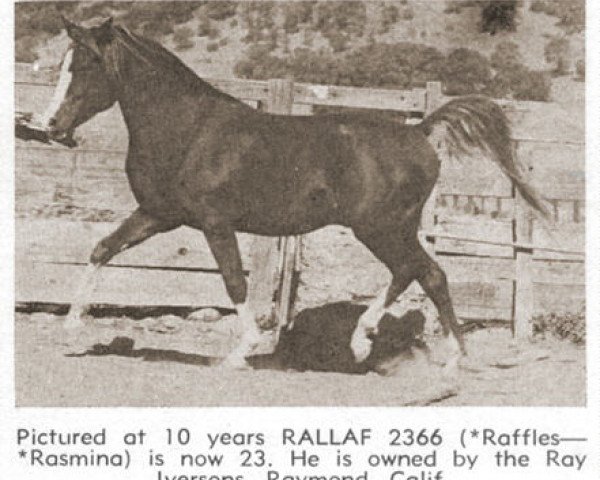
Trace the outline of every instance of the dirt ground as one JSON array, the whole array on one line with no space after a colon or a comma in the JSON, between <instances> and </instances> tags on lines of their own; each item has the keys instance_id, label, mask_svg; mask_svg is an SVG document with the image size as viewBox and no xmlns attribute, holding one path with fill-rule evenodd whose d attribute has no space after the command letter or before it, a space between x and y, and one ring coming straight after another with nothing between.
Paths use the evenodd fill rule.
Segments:
<instances>
[{"instance_id":1,"label":"dirt ground","mask_svg":"<svg viewBox=\"0 0 600 480\"><path fill-rule=\"evenodd\" d=\"M443 376L444 344L436 333L436 311L415 284L394 306L393 314L383 318L369 358L361 365L355 363L349 346L351 334L366 304L389 282L389 272L345 229L330 226L305 237L294 329L283 333L275 352L251 358L252 371L229 371L219 368L219 361L235 343L240 331L236 315L226 315L219 320L206 321L183 309L166 311L131 309L96 309L80 331L65 331L61 326L64 310L16 313L15 331L16 402L18 406L172 406L400 406L407 405L534 406L583 406L586 401L585 348L551 338L537 339L535 343L515 344L508 328L490 328L471 331L466 337L468 353L455 376ZM265 351L273 352L274 338L265 335Z\"/></svg>"},{"instance_id":2,"label":"dirt ground","mask_svg":"<svg viewBox=\"0 0 600 480\"><path fill-rule=\"evenodd\" d=\"M17 313L15 330L16 400L18 406L149 406L402 406L406 405L473 406L499 405L514 406L585 406L585 349L564 341L542 339L535 343L520 346L514 343L507 329L495 328L474 331L467 335L468 358L463 359L456 377L442 376L443 345L434 338L425 338L426 348L421 341L410 340L423 328L424 316L412 310L400 319L388 315L382 323L380 336L374 339L373 352L363 365L355 365L348 345L351 333L364 307L347 301L304 310L298 315L295 328L283 337L274 354L251 358L252 370L229 371L218 368L219 357L234 343L237 333L234 315L215 322L195 321L172 315L149 317L137 320L112 316L87 320L87 327L76 332L66 331L61 326L62 316L45 313Z\"/></svg>"}]
</instances>

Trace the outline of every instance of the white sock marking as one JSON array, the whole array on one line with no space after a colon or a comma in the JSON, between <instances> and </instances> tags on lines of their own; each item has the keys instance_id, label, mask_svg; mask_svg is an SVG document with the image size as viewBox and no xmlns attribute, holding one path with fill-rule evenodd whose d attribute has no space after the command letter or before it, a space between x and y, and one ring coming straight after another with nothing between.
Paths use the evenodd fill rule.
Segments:
<instances>
[{"instance_id":1,"label":"white sock marking","mask_svg":"<svg viewBox=\"0 0 600 480\"><path fill-rule=\"evenodd\" d=\"M248 306L247 302L235 305L239 319L242 325L242 335L239 343L229 354L223 363L236 367L240 367L245 365L245 358L251 355L256 346L259 344L261 336L260 330L256 322L255 316Z\"/></svg>"},{"instance_id":2,"label":"white sock marking","mask_svg":"<svg viewBox=\"0 0 600 480\"><path fill-rule=\"evenodd\" d=\"M70 69L73 57L73 50L71 47L66 53L62 63L58 82L51 100L47 108L40 118L40 123L43 128L47 128L50 120L55 116L62 104L66 96L67 92L72 80L72 73Z\"/></svg>"},{"instance_id":3,"label":"white sock marking","mask_svg":"<svg viewBox=\"0 0 600 480\"><path fill-rule=\"evenodd\" d=\"M85 314L89 308L89 303L97 283L99 270L99 266L88 264L86 267L79 284L67 316L64 323L65 328L76 328L83 325L81 318L81 316Z\"/></svg>"}]
</instances>

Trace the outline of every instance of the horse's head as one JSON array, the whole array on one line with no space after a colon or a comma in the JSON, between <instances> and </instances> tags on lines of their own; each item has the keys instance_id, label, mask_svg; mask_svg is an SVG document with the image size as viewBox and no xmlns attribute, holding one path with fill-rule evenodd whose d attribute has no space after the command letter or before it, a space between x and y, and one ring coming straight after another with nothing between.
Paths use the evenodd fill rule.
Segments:
<instances>
[{"instance_id":1,"label":"horse's head","mask_svg":"<svg viewBox=\"0 0 600 480\"><path fill-rule=\"evenodd\" d=\"M59 79L52 101L44 117L43 121L51 138L58 139L69 137L78 126L84 123L96 114L109 108L116 102L117 98L116 86L106 67L106 60L107 50L111 48L111 44L115 33L111 18L99 26L87 28L75 24L63 18L66 30L72 41L62 63Z\"/></svg>"}]
</instances>

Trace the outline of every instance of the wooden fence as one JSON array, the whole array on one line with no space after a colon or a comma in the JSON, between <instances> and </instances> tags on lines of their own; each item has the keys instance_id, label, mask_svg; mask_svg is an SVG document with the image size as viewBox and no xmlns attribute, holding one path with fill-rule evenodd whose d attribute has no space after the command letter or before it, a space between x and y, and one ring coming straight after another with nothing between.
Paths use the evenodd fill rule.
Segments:
<instances>
[{"instance_id":1,"label":"wooden fence","mask_svg":"<svg viewBox=\"0 0 600 480\"><path fill-rule=\"evenodd\" d=\"M584 147L582 143L556 143L549 139L523 138L514 140L515 153L553 205L556 223L552 236L538 226L527 206L490 162L478 156L463 160L462 164L444 159L441 178L424 213L422 235L429 249L448 273L458 314L464 319L511 321L518 337L528 336L531 313L574 309L584 302ZM16 159L17 211L17 302L69 303L69 293L95 242L114 228L114 222L135 206L123 172L125 139L123 122L113 110L82 127L83 137L100 146L73 149L17 143ZM212 257L196 232L184 228L152 239L114 258L93 298L94 303L134 305L183 305L231 307ZM310 113L313 106L365 108L398 111L417 119L444 103L438 83L428 83L426 88L402 91L296 84L288 80L254 81L208 79L213 85L247 102L279 114ZM263 316L273 316L284 324L293 295L293 273L298 267L301 238L271 239L240 235L244 267L249 273L250 292ZM47 73L17 74L16 105L20 111L40 111L51 92L52 80ZM80 222L65 222L64 217L79 218ZM132 290L124 285L144 286ZM118 147L106 148L106 141Z\"/></svg>"}]
</instances>

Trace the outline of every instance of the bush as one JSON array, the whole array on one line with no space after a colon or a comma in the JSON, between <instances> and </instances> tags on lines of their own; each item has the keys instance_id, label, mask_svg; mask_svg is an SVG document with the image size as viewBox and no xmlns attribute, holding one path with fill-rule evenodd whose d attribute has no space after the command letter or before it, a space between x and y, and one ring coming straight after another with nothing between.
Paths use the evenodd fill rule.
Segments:
<instances>
[{"instance_id":1,"label":"bush","mask_svg":"<svg viewBox=\"0 0 600 480\"><path fill-rule=\"evenodd\" d=\"M34 63L39 57L37 51L39 45L38 38L30 35L26 36L22 35L19 40L15 45L15 62Z\"/></svg>"},{"instance_id":2,"label":"bush","mask_svg":"<svg viewBox=\"0 0 600 480\"><path fill-rule=\"evenodd\" d=\"M448 56L442 70L442 80L444 84L447 95L463 95L483 92L488 88L491 81L491 72L490 63L487 58L476 51L465 48L459 48L452 51Z\"/></svg>"},{"instance_id":3,"label":"bush","mask_svg":"<svg viewBox=\"0 0 600 480\"><path fill-rule=\"evenodd\" d=\"M415 86L422 86L426 81L439 80L444 61L443 55L433 47L406 42L398 44L374 44L365 46L341 56L325 53L316 53L307 49L296 49L290 57L283 59L272 56L263 48L253 48L248 51L244 59L235 66L236 75L246 78L254 78L261 79L291 75L298 81L306 82L365 87L408 88Z\"/></svg>"},{"instance_id":4,"label":"bush","mask_svg":"<svg viewBox=\"0 0 600 480\"><path fill-rule=\"evenodd\" d=\"M37 48L48 38L57 35L62 31L64 27L59 15L57 13L57 8L61 10L67 17L77 19L75 13L78 6L74 3L68 2L17 2L14 4L15 14L14 20L15 48L15 61L30 63L38 59Z\"/></svg>"},{"instance_id":5,"label":"bush","mask_svg":"<svg viewBox=\"0 0 600 480\"><path fill-rule=\"evenodd\" d=\"M462 8L469 7L477 6L478 3L477 0L447 0L445 7L443 12L447 14L453 14L451 13L459 14L462 12Z\"/></svg>"},{"instance_id":6,"label":"bush","mask_svg":"<svg viewBox=\"0 0 600 480\"><path fill-rule=\"evenodd\" d=\"M535 0L531 2L530 7L530 11L537 13L543 13L545 10L545 2L542 0Z\"/></svg>"},{"instance_id":7,"label":"bush","mask_svg":"<svg viewBox=\"0 0 600 480\"><path fill-rule=\"evenodd\" d=\"M207 35L208 39L213 40L217 39L219 37L220 33L219 29L215 27L211 27Z\"/></svg>"},{"instance_id":8,"label":"bush","mask_svg":"<svg viewBox=\"0 0 600 480\"><path fill-rule=\"evenodd\" d=\"M411 20L415 17L414 11L411 6L407 7L406 7L402 10L401 17L404 20L410 21Z\"/></svg>"},{"instance_id":9,"label":"bush","mask_svg":"<svg viewBox=\"0 0 600 480\"><path fill-rule=\"evenodd\" d=\"M199 22L197 35L200 37L206 37L211 33L212 29L212 25L210 20L206 17L204 17Z\"/></svg>"},{"instance_id":10,"label":"bush","mask_svg":"<svg viewBox=\"0 0 600 480\"><path fill-rule=\"evenodd\" d=\"M545 72L533 71L527 71L516 85L513 85L513 97L517 100L540 101L549 101L551 92L551 80Z\"/></svg>"},{"instance_id":11,"label":"bush","mask_svg":"<svg viewBox=\"0 0 600 480\"><path fill-rule=\"evenodd\" d=\"M347 50L349 40L348 36L338 32L339 33L334 33L329 35L328 40L331 47L334 52L338 53Z\"/></svg>"},{"instance_id":12,"label":"bush","mask_svg":"<svg viewBox=\"0 0 600 480\"><path fill-rule=\"evenodd\" d=\"M568 33L581 32L585 27L585 0L534 0L530 7L531 12L544 13L559 18L558 25L562 26Z\"/></svg>"},{"instance_id":13,"label":"bush","mask_svg":"<svg viewBox=\"0 0 600 480\"><path fill-rule=\"evenodd\" d=\"M231 1L208 1L204 7L204 11L207 17L213 20L221 21L234 16L236 12L237 8L237 2Z\"/></svg>"},{"instance_id":14,"label":"bush","mask_svg":"<svg viewBox=\"0 0 600 480\"><path fill-rule=\"evenodd\" d=\"M193 40L191 38L193 35L193 31L188 27L180 27L175 30L173 37L175 44L175 50L180 51L187 50L191 48L195 45Z\"/></svg>"},{"instance_id":15,"label":"bush","mask_svg":"<svg viewBox=\"0 0 600 480\"><path fill-rule=\"evenodd\" d=\"M311 23L312 19L314 6L315 2L309 1L295 1L293 2L283 2L282 4L284 21L283 19L283 28L286 33L290 34L299 33L299 25Z\"/></svg>"},{"instance_id":16,"label":"bush","mask_svg":"<svg viewBox=\"0 0 600 480\"><path fill-rule=\"evenodd\" d=\"M570 53L571 55L569 39L563 37L552 37L545 46L544 51L545 58L547 62L554 65L554 73L561 75L566 74L569 70L571 62Z\"/></svg>"},{"instance_id":17,"label":"bush","mask_svg":"<svg viewBox=\"0 0 600 480\"><path fill-rule=\"evenodd\" d=\"M516 30L517 0L488 0L483 6L481 13L481 31L484 33L489 33L493 35L499 31L512 31Z\"/></svg>"},{"instance_id":18,"label":"bush","mask_svg":"<svg viewBox=\"0 0 600 480\"><path fill-rule=\"evenodd\" d=\"M206 45L206 48L207 52L214 52L218 50L219 48L219 43L217 42L211 42Z\"/></svg>"},{"instance_id":19,"label":"bush","mask_svg":"<svg viewBox=\"0 0 600 480\"><path fill-rule=\"evenodd\" d=\"M504 41L497 44L490 58L491 66L496 70L504 70L511 69L518 65L522 65L522 57L519 50L519 46L515 42L509 41Z\"/></svg>"},{"instance_id":20,"label":"bush","mask_svg":"<svg viewBox=\"0 0 600 480\"><path fill-rule=\"evenodd\" d=\"M262 2L240 2L240 16L247 33L244 41L248 43L254 43L268 39L270 35L268 32L275 26L275 20L274 10L275 6L273 2Z\"/></svg>"},{"instance_id":21,"label":"bush","mask_svg":"<svg viewBox=\"0 0 600 480\"><path fill-rule=\"evenodd\" d=\"M366 7L363 1L327 1L325 2L318 2L316 5L315 25L312 26L331 42L334 37L333 43L339 46L341 43L337 37L341 35L347 38L358 37L363 37L367 22Z\"/></svg>"},{"instance_id":22,"label":"bush","mask_svg":"<svg viewBox=\"0 0 600 480\"><path fill-rule=\"evenodd\" d=\"M398 22L400 14L398 8L394 5L385 4L380 6L380 11L378 19L379 24L377 27L377 33L381 35L387 33L392 25Z\"/></svg>"},{"instance_id":23,"label":"bush","mask_svg":"<svg viewBox=\"0 0 600 480\"><path fill-rule=\"evenodd\" d=\"M489 87L486 92L490 96L498 98L507 97L511 97L518 100L537 101L547 101L550 99L551 87L551 82L547 74L543 72L532 71L522 64L516 64L509 68L498 71L491 82Z\"/></svg>"},{"instance_id":24,"label":"bush","mask_svg":"<svg viewBox=\"0 0 600 480\"><path fill-rule=\"evenodd\" d=\"M176 25L187 22L193 18L193 13L202 3L196 1L184 2L176 2L158 1L156 2L122 2L121 6L116 5L115 9L124 12L119 16L119 21L125 24L133 30L154 38L158 38L173 33Z\"/></svg>"},{"instance_id":25,"label":"bush","mask_svg":"<svg viewBox=\"0 0 600 480\"><path fill-rule=\"evenodd\" d=\"M535 316L532 320L534 334L544 336L548 333L561 339L565 339L577 344L585 344L586 340L586 330L585 309L582 309L580 312L559 314L555 313Z\"/></svg>"},{"instance_id":26,"label":"bush","mask_svg":"<svg viewBox=\"0 0 600 480\"><path fill-rule=\"evenodd\" d=\"M234 74L239 78L257 79L280 78L286 75L281 72L288 72L288 61L272 56L268 48L263 45L257 44L253 44L246 52L245 57L234 66Z\"/></svg>"}]
</instances>

